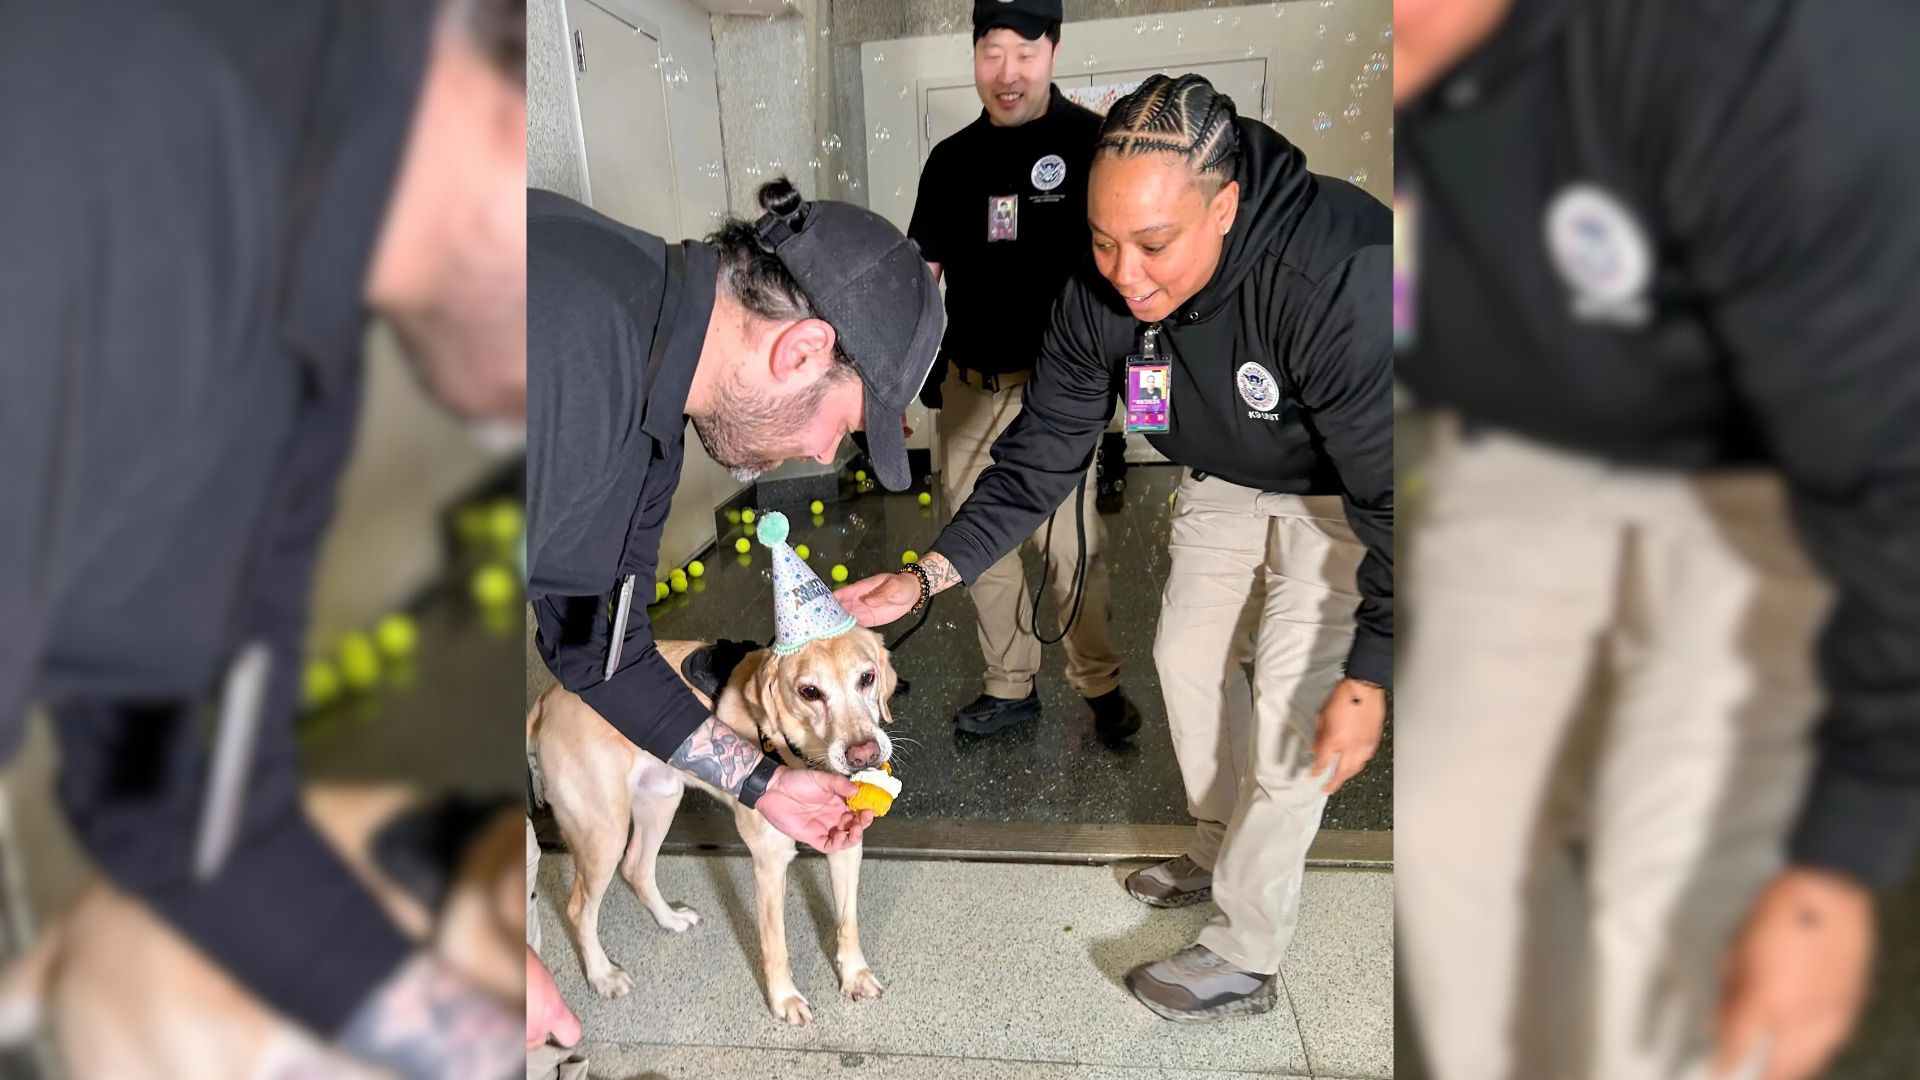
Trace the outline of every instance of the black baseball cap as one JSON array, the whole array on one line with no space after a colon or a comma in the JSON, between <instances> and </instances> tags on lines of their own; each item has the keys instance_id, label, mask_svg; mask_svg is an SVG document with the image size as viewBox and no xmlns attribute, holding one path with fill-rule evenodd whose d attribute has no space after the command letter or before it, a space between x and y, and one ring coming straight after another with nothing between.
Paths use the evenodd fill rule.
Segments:
<instances>
[{"instance_id":1,"label":"black baseball cap","mask_svg":"<svg viewBox=\"0 0 1920 1080\"><path fill-rule=\"evenodd\" d=\"M802 203L792 214L765 213L755 225L761 243L787 268L819 317L834 328L840 348L849 356L865 387L867 450L879 482L888 490L904 491L912 484L901 417L916 398L934 362L943 327L943 304L932 272L916 246L882 216L852 204L821 200Z\"/></svg>"},{"instance_id":2,"label":"black baseball cap","mask_svg":"<svg viewBox=\"0 0 1920 1080\"><path fill-rule=\"evenodd\" d=\"M1042 36L1050 27L1063 22L1063 0L974 0L973 21L976 32L982 32L1000 27L1010 28L1027 40L1034 40Z\"/></svg>"}]
</instances>

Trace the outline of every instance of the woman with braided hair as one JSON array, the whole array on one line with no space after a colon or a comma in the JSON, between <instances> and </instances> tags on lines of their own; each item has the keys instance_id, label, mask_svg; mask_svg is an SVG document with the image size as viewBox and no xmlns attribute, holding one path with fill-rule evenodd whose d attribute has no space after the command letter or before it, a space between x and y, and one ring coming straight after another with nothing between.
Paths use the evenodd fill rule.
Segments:
<instances>
[{"instance_id":1,"label":"woman with braided hair","mask_svg":"<svg viewBox=\"0 0 1920 1080\"><path fill-rule=\"evenodd\" d=\"M1175 507L1155 656L1195 831L1188 853L1131 875L1127 890L1146 904L1170 908L1214 899L1219 910L1192 947L1128 973L1128 988L1159 1016L1184 1021L1266 1011L1275 1004L1279 963L1295 929L1306 855L1328 795L1363 768L1379 744L1392 668L1391 212L1349 183L1309 172L1302 153L1270 127L1237 115L1231 100L1198 75L1154 76L1113 107L1103 126L1088 184L1092 258L1063 290L1018 418L996 442L990 467L919 565L844 587L841 602L867 626L894 621L930 593L970 581L1025 538L1077 484L1112 412L1115 381L1122 384L1129 425L1184 470ZM1147 587L1150 568L1113 566L1114 590Z\"/></svg>"}]
</instances>

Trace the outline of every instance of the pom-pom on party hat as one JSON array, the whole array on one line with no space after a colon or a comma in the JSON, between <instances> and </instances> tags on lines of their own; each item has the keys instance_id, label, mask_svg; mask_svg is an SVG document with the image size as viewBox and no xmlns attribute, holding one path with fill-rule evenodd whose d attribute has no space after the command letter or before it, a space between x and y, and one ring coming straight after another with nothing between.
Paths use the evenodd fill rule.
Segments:
<instances>
[{"instance_id":1,"label":"pom-pom on party hat","mask_svg":"<svg viewBox=\"0 0 1920 1080\"><path fill-rule=\"evenodd\" d=\"M777 656L790 655L809 642L838 636L857 625L855 620L835 599L831 591L787 543L789 524L784 514L774 510L763 515L757 524L756 534L761 543L772 550L776 625L776 639L772 647Z\"/></svg>"}]
</instances>

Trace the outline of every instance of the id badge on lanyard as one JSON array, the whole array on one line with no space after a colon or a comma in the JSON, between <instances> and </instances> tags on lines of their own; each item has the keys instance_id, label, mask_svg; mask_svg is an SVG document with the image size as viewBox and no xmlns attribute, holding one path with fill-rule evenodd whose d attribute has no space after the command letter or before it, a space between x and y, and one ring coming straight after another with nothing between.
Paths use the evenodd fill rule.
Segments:
<instances>
[{"instance_id":1,"label":"id badge on lanyard","mask_svg":"<svg viewBox=\"0 0 1920 1080\"><path fill-rule=\"evenodd\" d=\"M1156 325L1143 330L1140 351L1126 358L1126 415L1125 430L1130 433L1163 433L1170 431L1170 363L1159 355L1157 339L1160 331Z\"/></svg>"}]
</instances>

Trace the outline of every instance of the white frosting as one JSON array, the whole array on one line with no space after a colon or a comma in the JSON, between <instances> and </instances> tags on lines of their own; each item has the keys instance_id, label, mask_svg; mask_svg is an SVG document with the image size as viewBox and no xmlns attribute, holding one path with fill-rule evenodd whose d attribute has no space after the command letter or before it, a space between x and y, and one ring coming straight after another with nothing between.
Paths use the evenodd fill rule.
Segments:
<instances>
[{"instance_id":1,"label":"white frosting","mask_svg":"<svg viewBox=\"0 0 1920 1080\"><path fill-rule=\"evenodd\" d=\"M898 779L878 769L868 769L854 774L849 778L856 782L870 784L886 791L891 798L897 798L903 786Z\"/></svg>"}]
</instances>

